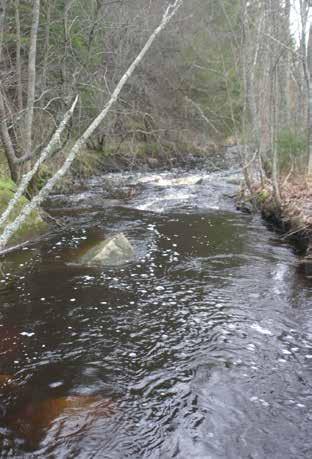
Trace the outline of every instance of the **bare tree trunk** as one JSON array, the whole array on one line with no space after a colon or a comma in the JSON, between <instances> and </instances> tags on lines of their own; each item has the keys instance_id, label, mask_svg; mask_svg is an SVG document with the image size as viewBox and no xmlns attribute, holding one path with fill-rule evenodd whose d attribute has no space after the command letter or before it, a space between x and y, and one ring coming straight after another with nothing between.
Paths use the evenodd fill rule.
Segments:
<instances>
[{"instance_id":1,"label":"bare tree trunk","mask_svg":"<svg viewBox=\"0 0 312 459\"><path fill-rule=\"evenodd\" d=\"M270 62L270 79L271 83L270 100L270 108L271 118L270 123L271 141L272 163L272 184L274 197L277 203L280 203L279 178L278 152L277 149L278 123L278 110L279 106L278 101L278 74L280 57L279 24L279 0L270 0L269 22L270 28L270 35L276 39L271 43Z\"/></svg>"},{"instance_id":2,"label":"bare tree trunk","mask_svg":"<svg viewBox=\"0 0 312 459\"><path fill-rule=\"evenodd\" d=\"M254 30L248 9L250 5L246 0L242 4L242 10L241 14L242 20L242 42L240 47L241 51L240 59L241 63L242 77L244 92L244 103L242 113L242 132L245 139L245 145L241 146L240 153L245 183L250 191L252 190L252 180L250 167L255 159L251 160L247 140L248 135L247 130L248 121L250 120L251 126L251 141L257 157L261 155L261 148L262 142L260 120L256 94L256 74L259 57L261 38L260 36L262 32L264 19L262 10L259 16L256 31Z\"/></svg>"},{"instance_id":3,"label":"bare tree trunk","mask_svg":"<svg viewBox=\"0 0 312 459\"><path fill-rule=\"evenodd\" d=\"M291 122L291 102L290 98L291 90L290 86L291 72L290 73L291 65L291 58L290 51L286 49L285 62L285 86L283 94L285 95L285 100L284 107L285 111L284 118L286 126L290 126ZM285 31L286 45L288 46L291 40L290 31L290 13L291 9L290 0L285 0L284 20L285 26ZM283 87L283 82L280 86Z\"/></svg>"},{"instance_id":4,"label":"bare tree trunk","mask_svg":"<svg viewBox=\"0 0 312 459\"><path fill-rule=\"evenodd\" d=\"M175 0L173 4L169 5L164 14L160 24L151 35L140 52L121 79L115 89L110 99L103 109L99 114L92 122L80 138L75 143L63 165L59 170L46 184L32 200L23 209L18 217L10 224L6 226L0 237L0 250L4 249L8 241L34 209L40 205L48 195L59 180L66 174L75 158L82 147L106 117L111 108L118 99L120 93L128 80L132 75L152 45L156 38L176 13L182 4L184 0Z\"/></svg>"},{"instance_id":5,"label":"bare tree trunk","mask_svg":"<svg viewBox=\"0 0 312 459\"><path fill-rule=\"evenodd\" d=\"M22 112L23 108L23 95L22 80L21 57L21 40L20 17L20 0L15 0L15 11L16 33L16 65L17 85L18 107L19 112Z\"/></svg>"},{"instance_id":6,"label":"bare tree trunk","mask_svg":"<svg viewBox=\"0 0 312 459\"><path fill-rule=\"evenodd\" d=\"M301 34L300 47L302 64L305 81L308 102L307 119L307 124L306 122L307 130L308 156L308 176L312 176L312 87L311 89L312 83L311 79L312 73L312 26L310 26L309 34L308 39L308 46L307 43L307 37L306 33L308 21L310 6L309 0L299 0L300 7L301 25Z\"/></svg>"},{"instance_id":7,"label":"bare tree trunk","mask_svg":"<svg viewBox=\"0 0 312 459\"><path fill-rule=\"evenodd\" d=\"M308 176L312 177L312 86L310 83L309 88L308 109L308 159Z\"/></svg>"},{"instance_id":8,"label":"bare tree trunk","mask_svg":"<svg viewBox=\"0 0 312 459\"><path fill-rule=\"evenodd\" d=\"M13 198L11 200L7 208L3 213L0 218L0 226L5 224L10 214L14 207L18 204L19 200L26 190L28 185L38 171L40 167L47 158L52 155L55 149L59 146L61 146L61 136L73 115L76 106L78 101L78 95L72 105L70 109L64 116L63 120L60 124L57 130L56 130L49 143L44 149L41 154L39 158L36 162L34 166L28 173L24 175Z\"/></svg>"},{"instance_id":9,"label":"bare tree trunk","mask_svg":"<svg viewBox=\"0 0 312 459\"><path fill-rule=\"evenodd\" d=\"M278 109L278 105L277 74L277 68L273 69L272 82L272 99L271 103L272 117L271 136L272 136L271 140L272 160L272 179L273 191L275 200L279 205L280 201L279 178L278 157L277 144L276 139L278 127L278 115L277 111Z\"/></svg>"},{"instance_id":10,"label":"bare tree trunk","mask_svg":"<svg viewBox=\"0 0 312 459\"><path fill-rule=\"evenodd\" d=\"M6 115L5 104L3 94L3 90L2 85L0 80L0 137L4 147L10 171L11 177L14 182L17 182L19 178L18 168L15 162L16 157L14 148L9 132L7 124Z\"/></svg>"},{"instance_id":11,"label":"bare tree trunk","mask_svg":"<svg viewBox=\"0 0 312 459\"><path fill-rule=\"evenodd\" d=\"M36 69L37 43L37 39L39 23L40 7L40 0L33 0L33 10L32 27L31 32L29 53L28 66L28 77L27 100L26 114L25 127L25 153L30 154L32 150L32 139L34 106L35 98Z\"/></svg>"},{"instance_id":12,"label":"bare tree trunk","mask_svg":"<svg viewBox=\"0 0 312 459\"><path fill-rule=\"evenodd\" d=\"M62 66L63 91L64 98L71 97L70 93L72 90L69 80L67 69L67 63L68 51L70 47L70 37L68 19L69 14L71 7L73 3L73 0L65 0L64 9L63 30L64 28L64 52Z\"/></svg>"},{"instance_id":13,"label":"bare tree trunk","mask_svg":"<svg viewBox=\"0 0 312 459\"><path fill-rule=\"evenodd\" d=\"M312 24L310 27L309 34L307 54L307 59L308 63L307 64L309 76L308 83L308 120L307 124L308 136L308 176L312 176L312 77L311 79L312 73Z\"/></svg>"},{"instance_id":14,"label":"bare tree trunk","mask_svg":"<svg viewBox=\"0 0 312 459\"><path fill-rule=\"evenodd\" d=\"M6 0L0 0L0 64L2 60L2 54L3 40L4 28L4 24L6 12Z\"/></svg>"},{"instance_id":15,"label":"bare tree trunk","mask_svg":"<svg viewBox=\"0 0 312 459\"><path fill-rule=\"evenodd\" d=\"M42 90L45 91L47 82L47 74L49 58L50 37L51 13L52 4L52 0L48 0L46 3L46 19L45 36L44 57L43 63L42 82Z\"/></svg>"}]
</instances>

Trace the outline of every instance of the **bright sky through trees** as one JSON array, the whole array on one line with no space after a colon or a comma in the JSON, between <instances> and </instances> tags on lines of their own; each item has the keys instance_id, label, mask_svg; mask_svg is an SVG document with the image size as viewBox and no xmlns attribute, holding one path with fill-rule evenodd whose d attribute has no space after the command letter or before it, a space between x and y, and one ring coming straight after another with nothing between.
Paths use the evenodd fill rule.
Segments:
<instances>
[{"instance_id":1,"label":"bright sky through trees","mask_svg":"<svg viewBox=\"0 0 312 459\"><path fill-rule=\"evenodd\" d=\"M292 1L291 10L291 29L295 39L298 44L299 40L301 32L300 10L300 0L294 0ZM312 18L312 12L310 12L310 19L309 23L311 23L310 22ZM307 34L307 40L308 38L308 32ZM308 23L307 29L309 27Z\"/></svg>"}]
</instances>

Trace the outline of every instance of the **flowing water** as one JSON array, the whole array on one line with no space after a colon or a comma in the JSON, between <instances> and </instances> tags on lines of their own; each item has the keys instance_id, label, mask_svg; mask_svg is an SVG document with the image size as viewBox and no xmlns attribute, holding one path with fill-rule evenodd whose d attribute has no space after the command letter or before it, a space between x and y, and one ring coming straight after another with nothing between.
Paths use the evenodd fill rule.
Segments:
<instances>
[{"instance_id":1,"label":"flowing water","mask_svg":"<svg viewBox=\"0 0 312 459\"><path fill-rule=\"evenodd\" d=\"M175 458L179 459L238 458L312 458L312 280L294 250L263 224L259 216L244 215L235 210L232 197L237 188L235 171L209 173L176 171L160 174L117 174L89 180L81 191L71 195L55 195L46 205L66 228L58 230L47 239L8 256L3 266L0 287L0 393L0 435L1 457L44 458ZM136 249L136 260L118 268L90 268L75 263L79 254L87 247L111 233L123 231Z\"/></svg>"}]
</instances>

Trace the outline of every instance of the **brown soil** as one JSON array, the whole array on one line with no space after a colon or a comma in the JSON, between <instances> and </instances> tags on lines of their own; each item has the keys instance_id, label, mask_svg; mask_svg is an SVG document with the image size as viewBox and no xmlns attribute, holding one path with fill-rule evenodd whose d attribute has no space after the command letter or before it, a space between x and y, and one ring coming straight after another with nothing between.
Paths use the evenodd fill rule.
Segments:
<instances>
[{"instance_id":1,"label":"brown soil","mask_svg":"<svg viewBox=\"0 0 312 459\"><path fill-rule=\"evenodd\" d=\"M306 255L312 257L312 182L309 181L302 177L296 177L281 186L281 195L279 203L274 197L273 190L271 184L262 185L258 184L254 185L253 190L253 199L260 210L264 218L275 225L280 230L284 233L284 237L290 239L303 243L306 250Z\"/></svg>"}]
</instances>

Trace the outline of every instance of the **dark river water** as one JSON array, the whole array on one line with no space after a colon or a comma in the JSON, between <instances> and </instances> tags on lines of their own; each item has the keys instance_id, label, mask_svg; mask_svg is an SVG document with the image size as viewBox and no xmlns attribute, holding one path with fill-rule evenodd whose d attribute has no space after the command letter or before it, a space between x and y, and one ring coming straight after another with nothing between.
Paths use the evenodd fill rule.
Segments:
<instances>
[{"instance_id":1,"label":"dark river water","mask_svg":"<svg viewBox=\"0 0 312 459\"><path fill-rule=\"evenodd\" d=\"M90 180L79 192L67 196L55 195L46 205L66 228L60 228L46 240L6 257L1 269L0 305L0 435L1 457L36 458L138 458L216 459L312 458L312 278L294 250L264 224L260 217L236 212L232 197L236 190L236 171L207 173L199 171L160 174L114 175ZM77 264L77 257L86 248L109 234L122 231L135 247L136 260L119 268L91 268ZM187 184L176 181L177 177L186 179Z\"/></svg>"}]
</instances>

